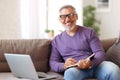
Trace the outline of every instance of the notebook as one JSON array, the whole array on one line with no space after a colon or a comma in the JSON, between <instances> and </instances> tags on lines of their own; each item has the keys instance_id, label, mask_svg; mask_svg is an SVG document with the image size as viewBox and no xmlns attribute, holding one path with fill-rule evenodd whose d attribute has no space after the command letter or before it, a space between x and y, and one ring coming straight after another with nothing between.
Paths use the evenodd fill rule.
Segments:
<instances>
[{"instance_id":1,"label":"notebook","mask_svg":"<svg viewBox=\"0 0 120 80\"><path fill-rule=\"evenodd\" d=\"M58 78L57 77L56 75L45 74L47 73L41 72L36 72L36 71L31 58L30 55L23 54L19 54L5 53L4 55L6 59L11 71L15 77L28 79L37 80L49 80L54 78Z\"/></svg>"}]
</instances>

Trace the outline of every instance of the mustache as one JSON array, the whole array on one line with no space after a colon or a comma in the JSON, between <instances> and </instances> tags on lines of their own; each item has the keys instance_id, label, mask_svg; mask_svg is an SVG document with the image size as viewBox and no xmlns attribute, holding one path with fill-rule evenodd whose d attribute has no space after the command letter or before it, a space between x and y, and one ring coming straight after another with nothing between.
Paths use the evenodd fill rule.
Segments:
<instances>
[{"instance_id":1,"label":"mustache","mask_svg":"<svg viewBox=\"0 0 120 80\"><path fill-rule=\"evenodd\" d=\"M64 23L71 23L73 21L67 21Z\"/></svg>"}]
</instances>

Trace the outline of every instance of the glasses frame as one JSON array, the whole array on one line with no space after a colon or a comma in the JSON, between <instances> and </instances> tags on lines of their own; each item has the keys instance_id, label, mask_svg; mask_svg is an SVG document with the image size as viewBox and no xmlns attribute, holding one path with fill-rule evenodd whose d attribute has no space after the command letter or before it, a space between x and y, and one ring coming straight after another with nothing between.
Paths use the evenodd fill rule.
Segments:
<instances>
[{"instance_id":1,"label":"glasses frame","mask_svg":"<svg viewBox=\"0 0 120 80\"><path fill-rule=\"evenodd\" d=\"M75 14L76 13L72 13L68 14L60 15L59 18L63 20L67 18L67 17L71 19L72 18L74 18Z\"/></svg>"}]
</instances>

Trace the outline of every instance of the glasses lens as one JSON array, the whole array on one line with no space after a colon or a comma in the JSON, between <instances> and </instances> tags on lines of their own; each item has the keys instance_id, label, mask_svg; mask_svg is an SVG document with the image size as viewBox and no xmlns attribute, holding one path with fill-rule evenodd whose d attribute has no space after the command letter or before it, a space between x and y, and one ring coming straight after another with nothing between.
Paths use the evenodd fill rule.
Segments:
<instances>
[{"instance_id":1,"label":"glasses lens","mask_svg":"<svg viewBox=\"0 0 120 80\"><path fill-rule=\"evenodd\" d=\"M66 15L60 15L61 20L62 19L64 19L68 16Z\"/></svg>"},{"instance_id":2,"label":"glasses lens","mask_svg":"<svg viewBox=\"0 0 120 80\"><path fill-rule=\"evenodd\" d=\"M74 17L74 13L73 13L66 15L70 18L73 18Z\"/></svg>"}]
</instances>

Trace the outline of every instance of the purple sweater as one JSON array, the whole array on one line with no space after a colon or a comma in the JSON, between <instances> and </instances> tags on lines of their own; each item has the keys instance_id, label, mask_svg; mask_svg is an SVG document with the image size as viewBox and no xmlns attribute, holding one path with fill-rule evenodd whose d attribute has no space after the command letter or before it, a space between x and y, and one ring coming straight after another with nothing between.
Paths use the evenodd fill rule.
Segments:
<instances>
[{"instance_id":1,"label":"purple sweater","mask_svg":"<svg viewBox=\"0 0 120 80\"><path fill-rule=\"evenodd\" d=\"M79 26L78 30L77 31L73 37L72 35L72 37L67 34L66 31L62 32L62 33L54 38L52 42L52 50L50 60L50 66L53 71L58 72L63 72L64 70L63 65L64 67L64 63L67 58L73 58L78 61L78 60L87 58L87 57L93 53L95 53L95 55L93 59L92 60L92 67L95 67L103 61L105 60L105 53L103 49L99 39L93 29L85 27Z\"/></svg>"}]
</instances>

